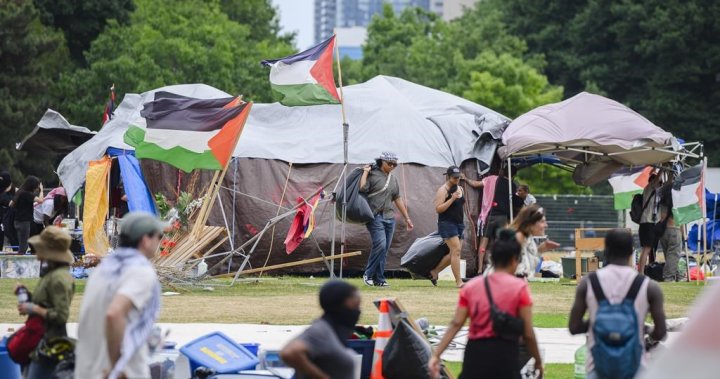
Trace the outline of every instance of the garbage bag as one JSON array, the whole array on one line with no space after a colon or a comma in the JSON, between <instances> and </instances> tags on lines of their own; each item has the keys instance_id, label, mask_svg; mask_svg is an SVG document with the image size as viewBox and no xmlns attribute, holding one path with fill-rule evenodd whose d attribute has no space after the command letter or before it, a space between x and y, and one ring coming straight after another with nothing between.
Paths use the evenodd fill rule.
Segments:
<instances>
[{"instance_id":1,"label":"garbage bag","mask_svg":"<svg viewBox=\"0 0 720 379\"><path fill-rule=\"evenodd\" d=\"M345 188L341 185L337 194L336 205L336 212L338 219L342 219L342 212L343 192L346 191L347 195L346 221L352 223L365 224L374 220L374 216L372 211L365 196L359 192L360 188L360 182L363 170L358 168L350 172L347 177L347 187Z\"/></svg>"},{"instance_id":2,"label":"garbage bag","mask_svg":"<svg viewBox=\"0 0 720 379\"><path fill-rule=\"evenodd\" d=\"M419 334L403 319L397 325L383 353L382 367L383 375L386 379L430 379L429 367L428 366L432 354L431 347L423 335ZM446 378L442 373L440 378Z\"/></svg>"},{"instance_id":3,"label":"garbage bag","mask_svg":"<svg viewBox=\"0 0 720 379\"><path fill-rule=\"evenodd\" d=\"M431 270L436 267L445 255L449 253L449 249L443 240L439 233L435 232L427 236L416 239L408 250L401 259L401 266L408 270L413 274L429 278Z\"/></svg>"}]
</instances>

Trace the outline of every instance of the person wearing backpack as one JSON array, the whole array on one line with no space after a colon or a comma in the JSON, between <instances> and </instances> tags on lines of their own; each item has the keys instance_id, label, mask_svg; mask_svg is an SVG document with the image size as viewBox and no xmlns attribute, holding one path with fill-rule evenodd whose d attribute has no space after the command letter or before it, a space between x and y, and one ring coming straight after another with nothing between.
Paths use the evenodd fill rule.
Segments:
<instances>
[{"instance_id":1,"label":"person wearing backpack","mask_svg":"<svg viewBox=\"0 0 720 379\"><path fill-rule=\"evenodd\" d=\"M656 246L659 238L655 233L655 225L658 220L658 200L657 190L661 185L661 175L654 173L650 175L648 184L643 191L642 198L642 208L638 231L640 243L642 249L638 264L638 272L643 273L648 260ZM654 254L650 260L654 262Z\"/></svg>"},{"instance_id":2,"label":"person wearing backpack","mask_svg":"<svg viewBox=\"0 0 720 379\"><path fill-rule=\"evenodd\" d=\"M633 245L632 234L624 229L616 229L607 233L605 240L606 254L608 265L597 271L583 278L577 288L575 300L570 313L569 322L569 330L572 335L587 333L587 349L589 353L586 360L587 379L632 379L639 370L646 345L644 320L649 312L655 325L646 342L652 345L663 339L666 334L665 316L663 306L663 294L658 284L637 273L632 266ZM586 311L589 315L589 319L583 319Z\"/></svg>"}]
</instances>

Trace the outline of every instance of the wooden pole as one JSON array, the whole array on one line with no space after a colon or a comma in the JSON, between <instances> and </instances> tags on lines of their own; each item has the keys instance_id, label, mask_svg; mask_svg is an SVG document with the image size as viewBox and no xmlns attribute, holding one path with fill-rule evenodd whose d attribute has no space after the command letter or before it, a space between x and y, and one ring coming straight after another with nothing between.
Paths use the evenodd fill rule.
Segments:
<instances>
[{"instance_id":1,"label":"wooden pole","mask_svg":"<svg viewBox=\"0 0 720 379\"><path fill-rule=\"evenodd\" d=\"M312 258L294 262L285 263L258 268L240 271L237 275L246 275L256 273L261 273L267 271L298 266L308 264L321 262L326 259L339 259L352 257L361 255L360 251L348 253L340 254L330 258L324 257ZM235 272L230 274L223 274L213 277L216 278L227 278L236 276Z\"/></svg>"},{"instance_id":2,"label":"wooden pole","mask_svg":"<svg viewBox=\"0 0 720 379\"><path fill-rule=\"evenodd\" d=\"M702 256L705 260L707 257L707 237L708 239L707 230L707 214L705 194L705 177L707 165L707 156L703 160L703 166L702 170L700 184L699 182L701 193L700 203L702 214L702 221L703 245L703 252ZM699 271L702 267L698 260L698 273L697 278L699 283L700 277L700 271ZM705 275L704 270L702 275Z\"/></svg>"}]
</instances>

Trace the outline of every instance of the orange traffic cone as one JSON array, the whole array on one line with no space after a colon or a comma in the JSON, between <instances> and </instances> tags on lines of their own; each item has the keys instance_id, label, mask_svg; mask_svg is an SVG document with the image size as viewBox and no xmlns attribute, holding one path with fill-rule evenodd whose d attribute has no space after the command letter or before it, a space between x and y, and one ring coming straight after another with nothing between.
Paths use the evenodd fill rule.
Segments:
<instances>
[{"instance_id":1,"label":"orange traffic cone","mask_svg":"<svg viewBox=\"0 0 720 379\"><path fill-rule=\"evenodd\" d=\"M385 299L380 300L378 329L375 334L375 348L372 373L370 379L384 379L382 371L382 358L384 350L392 333L392 325L390 317L388 301Z\"/></svg>"}]
</instances>

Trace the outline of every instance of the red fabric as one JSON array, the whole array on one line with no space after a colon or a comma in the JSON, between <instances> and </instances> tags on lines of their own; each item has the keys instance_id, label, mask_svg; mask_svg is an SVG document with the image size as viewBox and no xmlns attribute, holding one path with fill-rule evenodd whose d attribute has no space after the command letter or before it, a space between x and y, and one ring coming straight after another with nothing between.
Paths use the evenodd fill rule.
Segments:
<instances>
[{"instance_id":1,"label":"red fabric","mask_svg":"<svg viewBox=\"0 0 720 379\"><path fill-rule=\"evenodd\" d=\"M329 94L339 101L340 99L338 95L334 80L333 67L333 57L335 42L336 42L334 36L333 39L310 70L311 75L318 83L320 85L327 90Z\"/></svg>"},{"instance_id":2,"label":"red fabric","mask_svg":"<svg viewBox=\"0 0 720 379\"><path fill-rule=\"evenodd\" d=\"M286 246L286 253L289 255L299 246L304 239L306 229L306 225L308 225L312 211L312 207L306 203L304 205L304 200L301 196L297 198L297 203L303 205L299 207L295 217L294 218L284 243Z\"/></svg>"},{"instance_id":3,"label":"red fabric","mask_svg":"<svg viewBox=\"0 0 720 379\"><path fill-rule=\"evenodd\" d=\"M30 316L26 321L24 326L11 335L7 342L7 350L11 359L23 366L27 365L30 360L30 354L37 347L45 332L43 320L40 316Z\"/></svg>"},{"instance_id":4,"label":"red fabric","mask_svg":"<svg viewBox=\"0 0 720 379\"><path fill-rule=\"evenodd\" d=\"M469 340L495 337L490 320L490 308L486 293L483 276L479 276L466 284L460 292L458 307L463 307L468 309L470 319ZM494 273L489 276L490 287L494 302L499 309L513 316L518 316L520 308L532 305L532 301L526 281L506 273Z\"/></svg>"}]
</instances>

